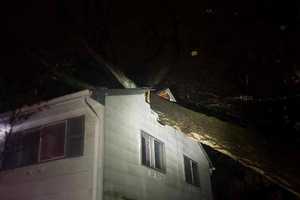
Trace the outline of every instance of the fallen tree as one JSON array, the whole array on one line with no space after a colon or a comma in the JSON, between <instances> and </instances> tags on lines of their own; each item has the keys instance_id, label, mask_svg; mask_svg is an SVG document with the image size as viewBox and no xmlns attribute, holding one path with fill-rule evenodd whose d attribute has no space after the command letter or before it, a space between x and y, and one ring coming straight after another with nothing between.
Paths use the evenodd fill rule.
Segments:
<instances>
[{"instance_id":1,"label":"fallen tree","mask_svg":"<svg viewBox=\"0 0 300 200\"><path fill-rule=\"evenodd\" d=\"M300 149L295 146L283 144L279 142L271 141L262 134L256 131L241 127L237 125L219 120L219 119L187 109L173 102L168 101L154 94L151 95L151 108L159 115L159 119L161 123L177 128L190 137L213 148L218 151L223 153L238 161L242 164L252 169L261 174L273 182L281 186L300 197L300 174L299 170L300 164L300 156L299 158Z\"/></svg>"},{"instance_id":2,"label":"fallen tree","mask_svg":"<svg viewBox=\"0 0 300 200\"><path fill-rule=\"evenodd\" d=\"M300 167L300 159L299 155L300 151L297 147L271 141L262 134L256 131L223 121L214 117L208 116L204 114L190 110L175 103L166 100L151 92L150 99L150 104L152 109L159 115L159 119L161 123L177 128L190 137L228 156L261 174L268 179L300 197L300 172L297 168ZM135 88L136 86L133 81L129 79L126 75L120 72L116 66L107 64L106 66L117 79L125 88ZM99 64L104 62L100 55L87 46L90 54ZM134 83L129 85L128 83Z\"/></svg>"}]
</instances>

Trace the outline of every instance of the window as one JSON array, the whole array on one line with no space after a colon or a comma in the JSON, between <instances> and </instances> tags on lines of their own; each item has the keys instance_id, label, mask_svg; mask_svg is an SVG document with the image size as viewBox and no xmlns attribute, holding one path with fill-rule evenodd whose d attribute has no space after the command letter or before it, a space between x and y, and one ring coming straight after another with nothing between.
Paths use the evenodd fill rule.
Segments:
<instances>
[{"instance_id":1,"label":"window","mask_svg":"<svg viewBox=\"0 0 300 200\"><path fill-rule=\"evenodd\" d=\"M142 131L141 138L141 155L142 165L144 165L148 167L153 168L160 171L165 172L165 162L164 149L164 145L162 142L146 133Z\"/></svg>"},{"instance_id":2,"label":"window","mask_svg":"<svg viewBox=\"0 0 300 200\"><path fill-rule=\"evenodd\" d=\"M35 130L30 130L32 131L13 133L9 138L8 145L6 150L6 154L5 158L3 162L3 168L6 169L10 169L12 168L24 166L32 164L36 162L38 158L39 136L37 131Z\"/></svg>"},{"instance_id":3,"label":"window","mask_svg":"<svg viewBox=\"0 0 300 200\"><path fill-rule=\"evenodd\" d=\"M40 137L40 146L39 159L40 161L44 161L51 160L64 157L65 155L65 149L66 129L66 121L60 123L46 127L45 128L41 130Z\"/></svg>"},{"instance_id":4,"label":"window","mask_svg":"<svg viewBox=\"0 0 300 200\"><path fill-rule=\"evenodd\" d=\"M7 153L3 162L2 169L10 169L33 164L67 157L72 157L79 156L83 155L84 129L84 115L79 117L73 118L53 124L25 131L15 133L9 137Z\"/></svg>"},{"instance_id":5,"label":"window","mask_svg":"<svg viewBox=\"0 0 300 200\"><path fill-rule=\"evenodd\" d=\"M185 179L187 183L200 187L200 182L198 168L198 164L194 161L186 156L184 156L184 161Z\"/></svg>"}]
</instances>

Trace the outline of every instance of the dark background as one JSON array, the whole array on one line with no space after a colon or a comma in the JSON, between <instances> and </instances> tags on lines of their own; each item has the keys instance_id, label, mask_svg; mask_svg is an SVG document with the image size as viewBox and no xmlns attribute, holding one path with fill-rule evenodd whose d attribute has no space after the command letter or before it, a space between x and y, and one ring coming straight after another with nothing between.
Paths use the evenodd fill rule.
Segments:
<instances>
[{"instance_id":1,"label":"dark background","mask_svg":"<svg viewBox=\"0 0 300 200\"><path fill-rule=\"evenodd\" d=\"M300 141L299 97L300 93L300 64L299 55L300 41L299 36L300 2L295 0L285 1L262 0L258 1L239 1L235 0L223 1L193 0L186 2L174 0L168 1L72 0L30 0L18 2L9 1L10 5L2 6L4 23L1 23L1 42L2 52L0 80L0 110L5 111L23 105L50 98L91 86L95 87L104 86L111 88L122 87L108 76L108 72L93 59L86 49L86 44L92 48L108 62L117 66L140 86L154 87L159 88L170 87L179 104L242 126L258 129L271 140L276 140L292 145ZM215 155L213 150L209 151L220 169L215 176L218 184L235 179L234 177L245 177L241 173L251 174L248 170L233 164L231 160ZM264 182L262 178L248 180L241 178L242 183L238 183L234 191L240 191L241 194L252 193L251 184ZM282 191L278 187L262 183L262 191ZM229 166L233 172L227 177L224 169ZM226 199L224 195L217 195L217 199ZM287 197L272 197L272 199L287 199ZM236 194L236 199L247 199ZM250 190L238 188L243 185ZM256 196L263 196L258 191ZM192 57L192 52L198 54ZM249 176L256 177L255 173Z\"/></svg>"}]
</instances>

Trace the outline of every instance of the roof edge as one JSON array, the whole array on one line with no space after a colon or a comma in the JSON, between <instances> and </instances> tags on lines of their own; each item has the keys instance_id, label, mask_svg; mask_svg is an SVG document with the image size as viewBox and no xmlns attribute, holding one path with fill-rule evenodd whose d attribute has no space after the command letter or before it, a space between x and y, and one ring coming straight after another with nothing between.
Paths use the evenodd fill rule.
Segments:
<instances>
[{"instance_id":1,"label":"roof edge","mask_svg":"<svg viewBox=\"0 0 300 200\"><path fill-rule=\"evenodd\" d=\"M29 106L24 106L20 108L16 108L21 110L20 111L23 113L34 111L32 110L37 109L44 106L48 106L58 104L62 102L68 101L84 97L91 96L92 92L93 91L87 90L81 90L81 91L69 94L62 96L57 97L49 100L39 102ZM14 111L6 111L8 112L1 113L0 116L0 122L3 122L7 120L13 112Z\"/></svg>"},{"instance_id":2,"label":"roof edge","mask_svg":"<svg viewBox=\"0 0 300 200\"><path fill-rule=\"evenodd\" d=\"M128 88L124 89L108 89L105 91L105 95L109 96L120 95L132 95L144 93L148 91L152 91L155 89L149 88Z\"/></svg>"}]
</instances>

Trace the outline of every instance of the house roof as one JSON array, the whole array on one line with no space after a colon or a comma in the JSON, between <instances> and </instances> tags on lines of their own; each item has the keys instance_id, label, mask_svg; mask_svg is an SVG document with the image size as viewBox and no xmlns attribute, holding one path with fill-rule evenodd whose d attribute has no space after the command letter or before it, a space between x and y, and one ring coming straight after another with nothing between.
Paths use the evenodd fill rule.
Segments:
<instances>
[{"instance_id":1,"label":"house roof","mask_svg":"<svg viewBox=\"0 0 300 200\"><path fill-rule=\"evenodd\" d=\"M163 98L173 102L176 102L176 100L174 96L169 88L165 88L165 89L158 90L156 93L157 95Z\"/></svg>"},{"instance_id":2,"label":"house roof","mask_svg":"<svg viewBox=\"0 0 300 200\"><path fill-rule=\"evenodd\" d=\"M45 106L49 106L63 102L83 97L87 97L89 96L93 97L97 99L101 96L105 96L124 95L132 95L145 93L146 91L150 91L153 89L147 88L117 89L97 88L98 89L90 90L82 90L74 93L68 94L48 100L40 102L38 102L34 104L29 106L25 106L19 109L22 112L30 112L41 107ZM7 112L3 113L0 114L0 122L3 121L7 120L7 118L13 114L12 110Z\"/></svg>"},{"instance_id":3,"label":"house roof","mask_svg":"<svg viewBox=\"0 0 300 200\"><path fill-rule=\"evenodd\" d=\"M77 92L54 98L49 100L43 101L29 106L25 106L18 109L16 109L23 113L28 113L45 106L49 106L63 102L91 95L91 91L89 90L84 90ZM3 122L7 121L9 117L13 114L13 111L7 111L9 112L1 113L0 116L0 123Z\"/></svg>"}]
</instances>

